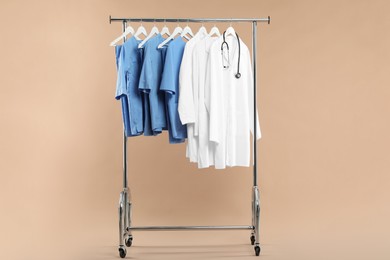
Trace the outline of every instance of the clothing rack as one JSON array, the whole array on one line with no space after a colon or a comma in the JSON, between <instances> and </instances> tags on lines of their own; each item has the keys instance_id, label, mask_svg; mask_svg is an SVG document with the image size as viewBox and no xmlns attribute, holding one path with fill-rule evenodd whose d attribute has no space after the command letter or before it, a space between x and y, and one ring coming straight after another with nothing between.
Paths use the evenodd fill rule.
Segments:
<instances>
[{"instance_id":1,"label":"clothing rack","mask_svg":"<svg viewBox=\"0 0 390 260\"><path fill-rule=\"evenodd\" d=\"M254 108L253 118L254 122L253 153L254 157L253 166L252 208L252 225L246 225L212 226L141 226L137 227L131 226L131 206L130 191L128 186L127 169L127 138L124 131L123 136L123 189L120 194L119 207L119 253L121 258L126 257L126 246L131 247L133 238L132 231L148 231L181 230L251 230L250 240L252 245L254 245L255 255L259 256L261 248L259 243L260 237L260 195L258 185L257 168L256 115L257 102L256 97L257 84L256 77L256 49L257 27L257 22L266 22L270 25L270 15L266 18L217 18L213 19L205 18L120 18L113 18L110 14L109 19L110 24L113 22L122 22L122 28L124 32L128 22L147 22L158 23L162 22L183 23L196 23L219 22L226 22L230 23L245 22L252 23L252 56L254 99ZM127 39L124 36L124 41Z\"/></svg>"}]
</instances>

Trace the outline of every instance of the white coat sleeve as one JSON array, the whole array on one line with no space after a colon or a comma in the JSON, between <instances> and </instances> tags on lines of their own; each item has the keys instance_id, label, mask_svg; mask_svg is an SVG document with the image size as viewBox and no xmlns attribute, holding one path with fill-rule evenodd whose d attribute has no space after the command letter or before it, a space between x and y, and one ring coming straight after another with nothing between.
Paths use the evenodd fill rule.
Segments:
<instances>
[{"instance_id":1,"label":"white coat sleeve","mask_svg":"<svg viewBox=\"0 0 390 260\"><path fill-rule=\"evenodd\" d=\"M192 47L187 44L184 51L179 73L179 94L180 92L178 103L178 111L180 119L182 124L194 123L195 121L194 100L192 82Z\"/></svg>"},{"instance_id":2,"label":"white coat sleeve","mask_svg":"<svg viewBox=\"0 0 390 260\"><path fill-rule=\"evenodd\" d=\"M206 69L204 87L204 104L208 113L210 113L210 80L211 82L210 75L210 64L211 60L210 59L210 55L208 55L207 58L206 65Z\"/></svg>"},{"instance_id":3,"label":"white coat sleeve","mask_svg":"<svg viewBox=\"0 0 390 260\"><path fill-rule=\"evenodd\" d=\"M250 57L250 53L248 49L246 49L246 63L244 69L245 69L246 79L248 94L248 105L250 120L250 130L253 136L254 136L254 106L254 87L253 74L253 70ZM261 137L261 133L257 107L256 108L256 138L258 141Z\"/></svg>"},{"instance_id":4,"label":"white coat sleeve","mask_svg":"<svg viewBox=\"0 0 390 260\"><path fill-rule=\"evenodd\" d=\"M199 75L200 71L199 64L199 52L196 46L193 48L192 55L192 85L194 105L194 117L195 115L194 122L194 136L198 136L199 134L199 86L200 88Z\"/></svg>"},{"instance_id":5,"label":"white coat sleeve","mask_svg":"<svg viewBox=\"0 0 390 260\"><path fill-rule=\"evenodd\" d=\"M204 98L206 108L209 114L209 121L210 119L209 128L209 141L220 143L222 136L221 137L222 116L222 110L221 95L222 97L221 84L222 76L220 71L222 64L219 64L216 55L220 54L215 47L214 49L212 44L210 50L206 70L206 78Z\"/></svg>"}]
</instances>

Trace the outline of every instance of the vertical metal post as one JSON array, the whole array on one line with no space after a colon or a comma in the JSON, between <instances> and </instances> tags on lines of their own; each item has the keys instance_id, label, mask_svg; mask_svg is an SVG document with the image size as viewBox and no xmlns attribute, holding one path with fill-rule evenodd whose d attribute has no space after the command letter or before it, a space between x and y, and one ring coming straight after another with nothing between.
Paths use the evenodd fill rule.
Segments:
<instances>
[{"instance_id":1,"label":"vertical metal post","mask_svg":"<svg viewBox=\"0 0 390 260\"><path fill-rule=\"evenodd\" d=\"M125 128L123 131L123 188L126 189L127 189L128 185L127 178L127 138L125 132ZM125 21L123 21L122 28L123 32L125 32L127 26L127 22ZM126 37L125 35L123 41L126 41Z\"/></svg>"},{"instance_id":2,"label":"vertical metal post","mask_svg":"<svg viewBox=\"0 0 390 260\"><path fill-rule=\"evenodd\" d=\"M124 199L123 203L124 207L124 229L125 231L129 223L129 209L128 202L129 198L128 193L128 185L127 164L127 137L125 133L125 129L124 128L123 135L123 187ZM127 21L123 21L123 27L122 29L124 33L127 27ZM123 42L127 41L126 40L126 36L123 37Z\"/></svg>"},{"instance_id":3,"label":"vertical metal post","mask_svg":"<svg viewBox=\"0 0 390 260\"><path fill-rule=\"evenodd\" d=\"M124 128L123 137L123 183L124 203L124 230L126 230L130 225L130 219L131 215L130 211L131 209L130 192L128 186L128 182L127 161L127 157L128 159L127 152L127 137L125 133L125 129ZM124 33L127 27L127 21L123 21L123 31ZM123 40L124 42L126 41L126 37L125 35Z\"/></svg>"},{"instance_id":4,"label":"vertical metal post","mask_svg":"<svg viewBox=\"0 0 390 260\"><path fill-rule=\"evenodd\" d=\"M119 253L122 258L126 256L126 250L124 237L125 237L128 220L128 206L127 183L127 139L125 129L123 129L123 189L120 194L119 205L118 214L119 212ZM122 27L123 32L125 32L127 26L127 22L123 20ZM126 41L126 37L124 37L123 41Z\"/></svg>"},{"instance_id":5,"label":"vertical metal post","mask_svg":"<svg viewBox=\"0 0 390 260\"><path fill-rule=\"evenodd\" d=\"M253 186L257 186L257 135L256 137L257 129L257 112L256 114L257 108L257 89L256 74L257 70L256 65L256 49L257 27L257 22L253 20L252 27L252 52L253 74L253 81L254 87L253 85L254 90L253 92L254 94L253 99L254 97L253 103L254 105L253 110L254 108L253 114L254 128L253 138L254 136L253 147L254 158L253 171Z\"/></svg>"},{"instance_id":6,"label":"vertical metal post","mask_svg":"<svg viewBox=\"0 0 390 260\"><path fill-rule=\"evenodd\" d=\"M259 256L261 248L260 247L260 194L258 186L257 173L257 70L256 63L257 55L256 51L257 39L257 21L252 21L252 52L253 74L253 121L254 125L253 130L253 152L254 156L253 169L253 176L252 211L252 222L254 229L251 238L252 244L254 244L254 248L256 256Z\"/></svg>"}]
</instances>

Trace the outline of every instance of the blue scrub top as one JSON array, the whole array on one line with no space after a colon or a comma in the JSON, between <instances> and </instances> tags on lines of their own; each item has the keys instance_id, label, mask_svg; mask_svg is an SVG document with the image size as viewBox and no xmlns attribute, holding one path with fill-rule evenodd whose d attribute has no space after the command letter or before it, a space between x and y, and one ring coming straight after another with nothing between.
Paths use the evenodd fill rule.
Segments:
<instances>
[{"instance_id":1,"label":"blue scrub top","mask_svg":"<svg viewBox=\"0 0 390 260\"><path fill-rule=\"evenodd\" d=\"M139 76L141 71L142 63L140 52L138 50L138 44L142 41L135 38L136 37L131 37L124 43L122 47L123 55L123 63L124 83L126 87L126 94L128 102L130 126L130 132L131 136L136 136L142 134L144 130L144 120L143 101L143 97L142 93L138 90Z\"/></svg>"},{"instance_id":2,"label":"blue scrub top","mask_svg":"<svg viewBox=\"0 0 390 260\"><path fill-rule=\"evenodd\" d=\"M169 138L170 143L180 143L184 142L187 137L187 130L186 126L181 123L178 112L179 84L179 75L180 67L185 46L185 43L182 37L177 37L171 41L166 49L164 65L161 83L160 86L160 90L165 93L166 106L168 122Z\"/></svg>"},{"instance_id":3,"label":"blue scrub top","mask_svg":"<svg viewBox=\"0 0 390 260\"><path fill-rule=\"evenodd\" d=\"M143 109L144 129L144 135L147 136L153 136L157 134L159 133L154 133L152 129L151 122L150 110L149 97L148 93L146 93L142 91L140 91L142 96L143 102ZM138 48L139 55L141 60L140 68L142 69L142 65L144 60L144 49L142 48ZM139 86L139 81L138 84Z\"/></svg>"},{"instance_id":4,"label":"blue scrub top","mask_svg":"<svg viewBox=\"0 0 390 260\"><path fill-rule=\"evenodd\" d=\"M165 106L164 93L159 90L161 79L162 72L163 68L163 55L160 49L157 48L159 44L165 40L160 33L146 42L143 47L144 49L144 58L138 85L139 89L147 94L149 98L149 104L151 124L151 129L153 130L153 134L156 135L162 132L162 130L167 130L167 124Z\"/></svg>"},{"instance_id":5,"label":"blue scrub top","mask_svg":"<svg viewBox=\"0 0 390 260\"><path fill-rule=\"evenodd\" d=\"M116 65L117 71L117 77L116 90L115 97L116 99L121 101L122 113L122 118L124 127L124 131L126 136L131 136L131 131L129 114L129 110L125 80L124 68L123 49L121 45L117 45L119 46L115 46Z\"/></svg>"}]
</instances>

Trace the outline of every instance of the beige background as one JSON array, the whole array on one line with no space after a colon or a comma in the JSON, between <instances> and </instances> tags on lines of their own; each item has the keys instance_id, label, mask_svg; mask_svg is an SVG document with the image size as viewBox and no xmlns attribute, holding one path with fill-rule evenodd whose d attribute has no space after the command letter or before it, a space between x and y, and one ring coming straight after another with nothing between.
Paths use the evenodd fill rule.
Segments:
<instances>
[{"instance_id":1,"label":"beige background","mask_svg":"<svg viewBox=\"0 0 390 260\"><path fill-rule=\"evenodd\" d=\"M107 44L121 33L121 23L108 24L108 16L169 17L272 17L271 25L259 24L259 84L258 99L263 137L259 143L259 175L262 207L261 238L263 259L390 259L390 216L389 87L390 5L388 1L251 1L247 0L209 1L150 0L144 1L2 1L0 5L0 226L0 259L53 259L66 258L117 259L117 203L121 185L122 153L122 127L119 103L114 100L115 76L114 50ZM165 134L156 138L134 138L129 140L129 173L134 205L133 221L135 225L180 225L249 224L252 177L250 168L236 168L223 171L199 170L185 159L185 145L169 145ZM227 232L135 232L134 247L127 252L130 259L254 259L248 232ZM250 47L250 24L238 24L235 28ZM228 25L219 23L221 31Z\"/></svg>"}]
</instances>

